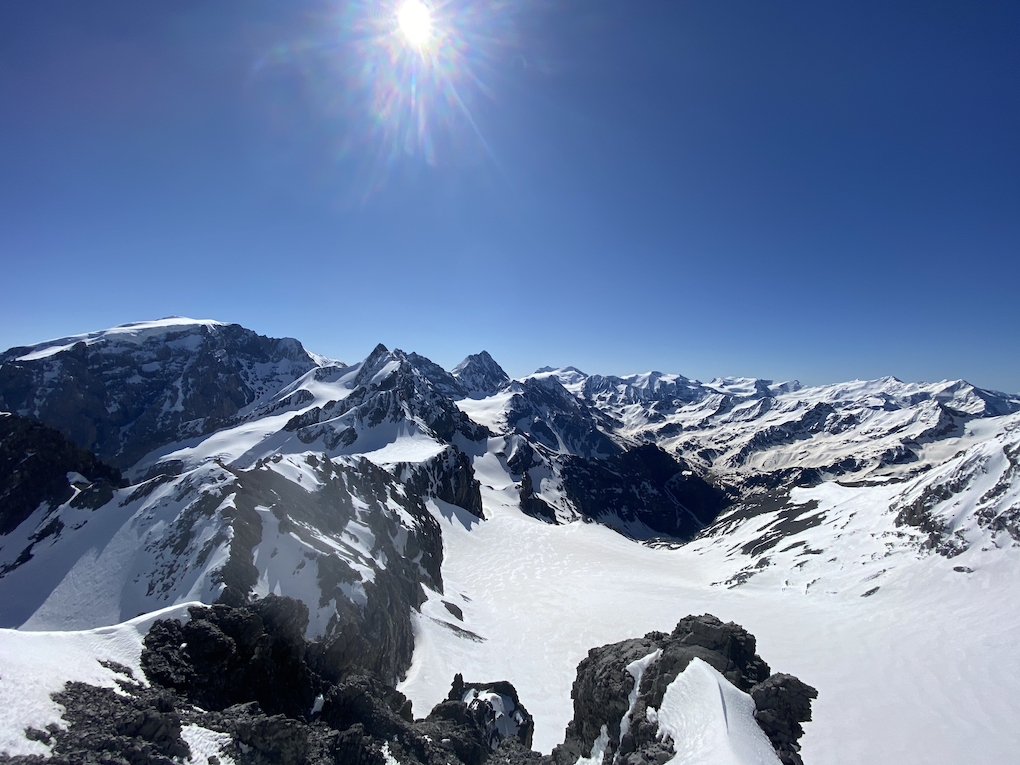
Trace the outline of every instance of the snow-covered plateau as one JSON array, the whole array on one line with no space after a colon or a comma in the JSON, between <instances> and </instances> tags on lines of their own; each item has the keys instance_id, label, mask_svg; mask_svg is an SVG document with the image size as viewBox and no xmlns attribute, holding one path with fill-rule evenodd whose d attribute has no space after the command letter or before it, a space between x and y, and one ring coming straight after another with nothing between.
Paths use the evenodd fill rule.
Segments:
<instances>
[{"instance_id":1,"label":"snow-covered plateau","mask_svg":"<svg viewBox=\"0 0 1020 765\"><path fill-rule=\"evenodd\" d=\"M661 682L653 704L640 673L663 674L657 638L613 670L633 689L605 726L582 733L572 689L590 649L674 630L689 615L711 614L752 634L762 660L818 690L798 745L807 764L1014 762L1020 747L1020 398L955 381L907 384L891 378L812 387L747 378L719 378L706 383L656 372L615 378L550 367L513 381L485 351L446 371L422 356L379 346L353 366L307 352L297 340L265 338L236 325L173 317L8 350L0 358L0 756L61 756L47 725L67 728L69 711L53 698L67 681L124 692L123 672L148 689L142 641L156 619L193 619L210 635L232 623L226 609L205 620L188 606L217 603L242 610L265 596L290 596L308 607L288 645L308 639L308 667L325 678L338 666L355 667L410 698L416 718L453 704L483 706L492 745L515 734L556 763L789 763L755 720L760 678L739 689L724 670L695 657ZM164 753L193 763L255 761L252 746L186 714L179 736L189 747ZM452 711L374 745L378 762L434 762ZM338 691L321 692L311 717L336 720ZM448 699L457 673L467 680L513 684L471 685ZM627 749L650 726L649 748ZM258 614L271 633L275 605Z\"/></svg>"}]
</instances>

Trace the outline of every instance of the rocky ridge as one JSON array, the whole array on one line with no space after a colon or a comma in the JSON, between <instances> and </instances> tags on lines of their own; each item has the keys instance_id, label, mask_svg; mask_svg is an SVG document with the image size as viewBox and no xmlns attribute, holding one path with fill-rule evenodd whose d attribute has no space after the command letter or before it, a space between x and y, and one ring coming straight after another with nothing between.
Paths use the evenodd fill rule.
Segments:
<instances>
[{"instance_id":1,"label":"rocky ridge","mask_svg":"<svg viewBox=\"0 0 1020 765\"><path fill-rule=\"evenodd\" d=\"M198 756L191 748L197 741L212 742L217 754L206 751L202 759L257 765L272 763L295 765L342 762L414 765L481 765L487 761L547 765L575 762L594 726L612 730L616 738L601 762L610 763L622 756L631 763L664 762L676 742L656 738L654 725L642 723L633 713L633 726L621 736L619 718L628 712L628 699L638 692L629 709L643 711L661 700L664 691L694 657L708 662L735 683L750 687L758 711L754 715L784 763L800 763L795 750L801 722L808 719L814 690L788 675L768 675L768 667L754 653L754 638L737 626L706 616L685 618L669 636L659 633L592 650L579 667L573 695L576 713L563 744L546 757L530 749L534 722L510 682L466 682L457 674L447 698L422 719L414 719L410 702L369 669L330 660L317 642L304 640L309 612L301 602L272 596L242 606L192 607L189 620L156 620L146 636L140 662L147 684L122 665L110 667L122 675L119 691L71 682L53 698L62 705L64 725L26 731L29 738L49 746L52 756L0 756L0 761L15 763L168 763ZM647 667L638 689L623 663L647 649L658 651L659 658Z\"/></svg>"},{"instance_id":2,"label":"rocky ridge","mask_svg":"<svg viewBox=\"0 0 1020 765\"><path fill-rule=\"evenodd\" d=\"M681 741L671 741L662 731L655 711L661 707L667 690L696 658L706 663L736 688L752 696L755 708L754 716L784 765L802 765L797 741L804 731L799 723L810 721L810 701L817 697L817 691L790 675L771 674L768 666L755 652L755 638L736 624L724 623L710 614L683 618L671 633L651 632L642 637L592 649L580 664L571 695L574 701L574 716L568 726L565 741L551 755L559 765L572 765L581 757L592 757L601 750L604 763L622 762L628 765L662 765L673 758Z\"/></svg>"},{"instance_id":3,"label":"rocky ridge","mask_svg":"<svg viewBox=\"0 0 1020 765\"><path fill-rule=\"evenodd\" d=\"M236 324L171 318L155 322L139 322L104 331L9 350L0 355L0 408L33 418L59 430L70 440L120 469L127 468L153 449L170 442L205 435L225 426L242 411L320 363L295 340L263 337Z\"/></svg>"}]
</instances>

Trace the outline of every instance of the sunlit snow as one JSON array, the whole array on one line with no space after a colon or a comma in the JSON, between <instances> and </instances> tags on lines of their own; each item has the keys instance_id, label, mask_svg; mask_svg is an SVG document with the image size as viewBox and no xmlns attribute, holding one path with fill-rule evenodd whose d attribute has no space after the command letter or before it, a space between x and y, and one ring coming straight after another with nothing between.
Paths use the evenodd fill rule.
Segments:
<instances>
[{"instance_id":1,"label":"sunlit snow","mask_svg":"<svg viewBox=\"0 0 1020 765\"><path fill-rule=\"evenodd\" d=\"M741 564L740 546L756 538L753 523L728 537L702 540L678 549L642 547L599 525L551 526L523 515L514 504L512 484L500 483L495 459L475 458L488 520L469 528L455 512L431 502L443 526L445 586L463 598L464 628L480 638L465 637L424 615L417 619L418 637L413 665L401 687L422 715L445 696L456 671L468 678L507 678L536 720L534 747L547 752L560 741L572 713L570 693L577 665L590 648L657 630L668 631L685 615L707 613L741 624L758 638L758 651L775 670L794 674L820 691L803 743L804 762L855 765L862 762L926 763L967 761L976 751L988 762L1008 762L1020 746L1015 720L1020 682L1020 612L1020 587L1011 550L972 550L955 560L909 552L881 507L891 493L882 487L850 488L827 484L799 495L800 501L814 500L847 530L816 527L803 531L804 544L783 554L789 558L732 588L724 584ZM793 555L806 549L820 552L801 556L810 562L798 569ZM960 563L974 570L969 574L954 570ZM802 537L784 540L784 549Z\"/></svg>"}]
</instances>

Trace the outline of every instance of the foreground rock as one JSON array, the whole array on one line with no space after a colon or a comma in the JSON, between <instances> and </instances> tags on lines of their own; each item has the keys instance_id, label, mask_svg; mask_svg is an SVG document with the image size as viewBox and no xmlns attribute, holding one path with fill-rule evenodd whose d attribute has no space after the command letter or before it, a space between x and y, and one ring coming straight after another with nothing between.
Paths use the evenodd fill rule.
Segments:
<instances>
[{"instance_id":1,"label":"foreground rock","mask_svg":"<svg viewBox=\"0 0 1020 765\"><path fill-rule=\"evenodd\" d=\"M756 653L755 637L735 623L725 623L710 615L684 617L671 634L652 632L640 638L592 649L579 666L573 689L574 717L568 726L564 743L555 749L552 757L558 765L573 765L581 757L596 757L601 750L603 763L621 762L627 765L662 765L689 743L672 739L662 723L664 699L678 678L696 661L703 662L722 676L722 680L753 699L754 718L784 765L802 765L797 741L804 731L799 723L810 720L810 701L817 697L817 691L791 675L770 675L769 667ZM727 687L720 683L718 691L725 720Z\"/></svg>"},{"instance_id":2,"label":"foreground rock","mask_svg":"<svg viewBox=\"0 0 1020 765\"><path fill-rule=\"evenodd\" d=\"M51 745L54 763L149 763L234 761L240 765L346 763L428 765L480 765L503 745L540 757L529 750L534 723L510 683L465 683L458 674L449 697L423 719L413 720L410 701L372 672L354 664L337 665L316 642L303 639L309 612L301 601L272 596L245 606L193 607L188 621L164 620L155 622L146 637L141 663L150 685L146 688L125 667L112 667L124 675L120 692L72 682L53 698L64 707L66 729L28 730L28 737ZM4 758L0 761L23 763L45 761L39 756Z\"/></svg>"},{"instance_id":3,"label":"foreground rock","mask_svg":"<svg viewBox=\"0 0 1020 765\"><path fill-rule=\"evenodd\" d=\"M735 624L724 624L713 616L685 617L671 634L657 633L592 650L580 665L572 693L575 713L562 744L546 757L530 749L535 723L509 682L475 683L455 676L449 695L423 719L414 720L410 701L374 673L355 664L336 664L317 642L303 639L309 611L300 601L274 596L239 607L221 606L190 608L190 621L164 620L155 622L146 637L141 664L150 685L144 685L125 667L109 666L123 675L120 692L72 682L53 698L64 708L64 725L25 731L28 737L51 746L51 759L36 756L0 757L0 762L104 763L108 764L173 762L304 765L363 763L367 765L480 765L488 761L518 765L573 765L584 756L599 764L662 765L688 744L671 738L665 723L671 690L689 667L703 663L722 676L753 712L756 734L787 765L801 764L797 742L817 692L790 675L773 675L755 651L755 638ZM739 724L734 715L726 726Z\"/></svg>"}]
</instances>

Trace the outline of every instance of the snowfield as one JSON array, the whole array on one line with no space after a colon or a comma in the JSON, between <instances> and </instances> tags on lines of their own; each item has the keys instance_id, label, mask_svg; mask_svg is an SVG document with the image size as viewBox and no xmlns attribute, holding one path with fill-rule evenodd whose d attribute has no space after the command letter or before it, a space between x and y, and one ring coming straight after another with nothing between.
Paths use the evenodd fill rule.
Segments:
<instances>
[{"instance_id":1,"label":"snowfield","mask_svg":"<svg viewBox=\"0 0 1020 765\"><path fill-rule=\"evenodd\" d=\"M974 549L952 560L901 548L885 559L873 549L892 528L891 518L871 508L872 529L840 537L817 559L830 573L813 586L786 578L799 570L773 565L736 588L725 585L739 567L730 550L744 541L739 538L702 539L677 549L642 546L596 524L549 525L522 515L513 503L514 491L492 454L476 459L488 520L472 525L456 507L431 505L443 528L445 599L462 607L463 624L423 607L413 666L399 689L412 699L418 716L445 697L455 672L477 681L508 679L536 721L534 748L547 753L560 742L572 712L570 693L577 665L590 648L659 630L669 632L684 615L707 613L739 623L758 638L758 652L774 670L794 674L820 691L802 742L805 763L823 764L967 762L979 752L982 763L1010 763L1020 749L1020 652L1020 590L1015 547ZM803 495L854 514L888 501L891 491L883 487L849 488L827 483ZM829 530L817 526L802 533L809 539L832 539ZM448 628L450 622L478 637ZM879 591L863 597L880 580ZM966 565L973 573L953 570Z\"/></svg>"},{"instance_id":2,"label":"snowfield","mask_svg":"<svg viewBox=\"0 0 1020 765\"><path fill-rule=\"evenodd\" d=\"M100 379L117 405L170 347L177 365L152 387L164 407L182 406L181 381L193 360L189 348L228 331L266 350L262 362L239 351L245 406L207 429L199 419L167 420L172 441L142 441L125 473L133 483L90 505L98 489L74 472L74 497L55 508L43 502L0 539L0 625L0 658L0 754L47 754L47 746L25 738L24 729L59 722L61 709L49 696L70 679L114 688L116 673L100 660L138 670L142 635L155 618L185 616L190 601L213 602L225 592L228 566L250 565L251 582L235 596L281 594L302 599L311 611L306 638L323 639L344 620L371 613L370 586L407 569L414 600L380 606L388 618L401 608L404 662L412 649L407 619L421 584L428 599L413 613L414 660L399 686L421 718L447 696L456 672L470 682L509 680L535 721L534 748L547 753L564 739L577 665L592 648L657 631L670 632L682 617L707 613L740 624L757 638L757 652L775 672L791 673L820 692L801 744L806 765L1015 763L1020 741L1020 400L957 382L906 384L892 378L810 388L747 378L719 378L705 384L676 375L588 376L569 366L511 381L487 353L471 356L450 375L422 357L378 346L364 362L350 367L306 353L296 341L271 341L229 324L173 318L12 349L35 393L23 415L45 411L69 350L117 359L117 368ZM641 544L586 518L569 498L563 465L653 444L690 462L670 479L701 473L725 480L738 500L688 544L654 540ZM655 714L677 747L673 765L775 764L776 757L753 720L750 700L700 661L678 676ZM197 765L221 754L223 736L191 725L185 732ZM527 492L558 526L524 514ZM463 508L479 509L471 473L480 484L482 519ZM650 656L627 668L638 678ZM233 563L234 539L249 539ZM673 512L693 512L676 498Z\"/></svg>"}]
</instances>

